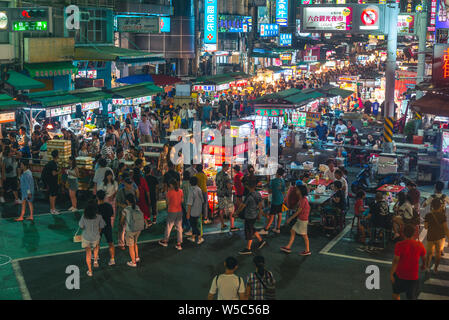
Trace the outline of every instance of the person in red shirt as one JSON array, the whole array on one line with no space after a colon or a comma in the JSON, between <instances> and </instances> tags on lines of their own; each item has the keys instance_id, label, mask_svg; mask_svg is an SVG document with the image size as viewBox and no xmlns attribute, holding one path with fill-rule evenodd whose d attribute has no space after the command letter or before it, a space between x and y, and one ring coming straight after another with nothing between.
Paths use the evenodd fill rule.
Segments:
<instances>
[{"instance_id":1,"label":"person in red shirt","mask_svg":"<svg viewBox=\"0 0 449 320\"><path fill-rule=\"evenodd\" d=\"M289 243L284 247L280 247L281 251L283 251L287 253L291 253L291 247L294 241L297 234L302 236L304 240L305 244L305 250L299 254L304 256L311 255L307 230L308 222L310 210L310 205L307 198L308 191L306 185L299 185L297 187L298 197L299 195L298 209L296 213L286 220L286 224L290 224L293 219L297 218L295 224L292 226L291 231Z\"/></svg>"},{"instance_id":2,"label":"person in red shirt","mask_svg":"<svg viewBox=\"0 0 449 320\"><path fill-rule=\"evenodd\" d=\"M425 259L426 251L423 244L419 241L414 240L415 227L409 223L404 226L404 234L406 239L396 244L395 249L395 253L390 274L393 290L393 300L400 300L400 294L404 292L406 293L407 299L412 300L416 299L416 291L418 286L419 270L419 261L421 257L422 264L421 269L425 270Z\"/></svg>"},{"instance_id":3,"label":"person in red shirt","mask_svg":"<svg viewBox=\"0 0 449 320\"><path fill-rule=\"evenodd\" d=\"M235 192L236 206L237 209L242 202L242 199L244 191L244 187L242 182L243 176L243 174L239 165L235 165L233 169L234 169L234 176L233 180Z\"/></svg>"}]
</instances>

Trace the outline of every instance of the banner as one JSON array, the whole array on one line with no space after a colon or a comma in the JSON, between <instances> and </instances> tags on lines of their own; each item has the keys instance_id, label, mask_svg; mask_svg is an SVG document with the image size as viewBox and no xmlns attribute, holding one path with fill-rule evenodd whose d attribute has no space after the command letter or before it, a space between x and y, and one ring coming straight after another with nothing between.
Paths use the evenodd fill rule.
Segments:
<instances>
[{"instance_id":1,"label":"banner","mask_svg":"<svg viewBox=\"0 0 449 320\"><path fill-rule=\"evenodd\" d=\"M217 0L205 0L205 15L204 13L205 18L204 25L204 37L203 41L206 46L206 51L212 52L217 50L218 25L218 15Z\"/></svg>"},{"instance_id":2,"label":"banner","mask_svg":"<svg viewBox=\"0 0 449 320\"><path fill-rule=\"evenodd\" d=\"M303 7L303 14L301 20L303 24L302 31L348 31L352 30L352 25L353 11L352 7Z\"/></svg>"},{"instance_id":3,"label":"banner","mask_svg":"<svg viewBox=\"0 0 449 320\"><path fill-rule=\"evenodd\" d=\"M288 26L288 0L276 0L276 23L281 26Z\"/></svg>"}]
</instances>

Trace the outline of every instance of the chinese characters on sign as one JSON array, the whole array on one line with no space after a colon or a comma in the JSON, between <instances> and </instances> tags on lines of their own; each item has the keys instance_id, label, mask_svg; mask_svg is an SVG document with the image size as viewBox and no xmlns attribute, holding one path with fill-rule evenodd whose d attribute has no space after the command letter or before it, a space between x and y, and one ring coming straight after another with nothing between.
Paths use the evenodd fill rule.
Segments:
<instances>
[{"instance_id":1,"label":"chinese characters on sign","mask_svg":"<svg viewBox=\"0 0 449 320\"><path fill-rule=\"evenodd\" d=\"M284 114L284 110L282 109L272 109L256 108L255 111L256 115L261 116L268 117L283 116Z\"/></svg>"},{"instance_id":2,"label":"chinese characters on sign","mask_svg":"<svg viewBox=\"0 0 449 320\"><path fill-rule=\"evenodd\" d=\"M321 119L321 114L318 112L307 112L306 121L306 126L309 127L315 127L317 122L319 122Z\"/></svg>"},{"instance_id":3,"label":"chinese characters on sign","mask_svg":"<svg viewBox=\"0 0 449 320\"><path fill-rule=\"evenodd\" d=\"M304 24L304 31L310 31L314 30L319 31L348 31L352 29L352 7L304 7L302 20Z\"/></svg>"},{"instance_id":4,"label":"chinese characters on sign","mask_svg":"<svg viewBox=\"0 0 449 320\"><path fill-rule=\"evenodd\" d=\"M117 17L117 32L143 33L159 33L159 17Z\"/></svg>"},{"instance_id":5,"label":"chinese characters on sign","mask_svg":"<svg viewBox=\"0 0 449 320\"><path fill-rule=\"evenodd\" d=\"M279 37L279 45L282 46L291 46L292 44L292 34L289 34L281 33Z\"/></svg>"},{"instance_id":6,"label":"chinese characters on sign","mask_svg":"<svg viewBox=\"0 0 449 320\"><path fill-rule=\"evenodd\" d=\"M431 0L430 9L430 18L429 22L428 31L432 32L435 31L436 18L437 6L437 0Z\"/></svg>"},{"instance_id":7,"label":"chinese characters on sign","mask_svg":"<svg viewBox=\"0 0 449 320\"><path fill-rule=\"evenodd\" d=\"M211 52L217 50L217 38L218 26L217 22L218 18L217 9L217 0L205 0L205 12L204 17L205 15L204 28L204 43L206 46L206 50Z\"/></svg>"},{"instance_id":8,"label":"chinese characters on sign","mask_svg":"<svg viewBox=\"0 0 449 320\"><path fill-rule=\"evenodd\" d=\"M218 15L218 32L222 33L227 32L242 32L244 33L249 32L252 25L252 18L249 16L244 16L224 15Z\"/></svg>"},{"instance_id":9,"label":"chinese characters on sign","mask_svg":"<svg viewBox=\"0 0 449 320\"><path fill-rule=\"evenodd\" d=\"M443 72L443 79L445 79L449 78L449 48L445 50L443 57L443 68L442 66Z\"/></svg>"},{"instance_id":10,"label":"chinese characters on sign","mask_svg":"<svg viewBox=\"0 0 449 320\"><path fill-rule=\"evenodd\" d=\"M278 36L279 32L279 25L277 24L271 24L264 23L260 24L260 36L263 37L274 37Z\"/></svg>"},{"instance_id":11,"label":"chinese characters on sign","mask_svg":"<svg viewBox=\"0 0 449 320\"><path fill-rule=\"evenodd\" d=\"M294 111L292 114L292 122L294 126L303 127L307 126L306 125L307 112L302 112Z\"/></svg>"},{"instance_id":12,"label":"chinese characters on sign","mask_svg":"<svg viewBox=\"0 0 449 320\"><path fill-rule=\"evenodd\" d=\"M207 92L215 91L215 86L213 85L194 85L193 87L193 91L197 91L195 92L202 91L209 91Z\"/></svg>"},{"instance_id":13,"label":"chinese characters on sign","mask_svg":"<svg viewBox=\"0 0 449 320\"><path fill-rule=\"evenodd\" d=\"M276 23L281 26L288 26L288 0L276 0Z\"/></svg>"},{"instance_id":14,"label":"chinese characters on sign","mask_svg":"<svg viewBox=\"0 0 449 320\"><path fill-rule=\"evenodd\" d=\"M434 49L432 69L432 82L438 87L447 87L449 84L449 44L435 44Z\"/></svg>"},{"instance_id":15,"label":"chinese characters on sign","mask_svg":"<svg viewBox=\"0 0 449 320\"><path fill-rule=\"evenodd\" d=\"M401 13L398 17L398 25L397 23L398 29L398 33L409 34L413 34L414 32L414 25L415 17L412 15L401 15Z\"/></svg>"}]
</instances>

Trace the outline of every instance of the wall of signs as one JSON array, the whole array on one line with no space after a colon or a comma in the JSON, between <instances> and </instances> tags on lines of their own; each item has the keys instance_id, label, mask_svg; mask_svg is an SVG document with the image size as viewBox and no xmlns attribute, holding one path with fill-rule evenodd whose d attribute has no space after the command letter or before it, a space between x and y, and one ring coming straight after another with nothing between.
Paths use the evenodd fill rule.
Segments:
<instances>
[{"instance_id":1,"label":"wall of signs","mask_svg":"<svg viewBox=\"0 0 449 320\"><path fill-rule=\"evenodd\" d=\"M306 112L306 126L308 127L312 127L312 128L316 126L316 123L320 121L321 119L321 114L318 112Z\"/></svg>"},{"instance_id":2,"label":"wall of signs","mask_svg":"<svg viewBox=\"0 0 449 320\"><path fill-rule=\"evenodd\" d=\"M84 112L90 110L99 109L101 104L99 101L94 101L96 102L92 102L82 103L81 106L81 111Z\"/></svg>"},{"instance_id":3,"label":"wall of signs","mask_svg":"<svg viewBox=\"0 0 449 320\"><path fill-rule=\"evenodd\" d=\"M295 126L301 127L305 127L306 125L306 123L307 113L305 112L294 111L292 114L292 124Z\"/></svg>"},{"instance_id":4,"label":"wall of signs","mask_svg":"<svg viewBox=\"0 0 449 320\"><path fill-rule=\"evenodd\" d=\"M276 0L276 24L280 25L281 26L288 26L288 2L289 0Z\"/></svg>"},{"instance_id":5,"label":"wall of signs","mask_svg":"<svg viewBox=\"0 0 449 320\"><path fill-rule=\"evenodd\" d=\"M277 24L273 24L263 23L259 25L260 36L263 37L275 37L279 35L279 25Z\"/></svg>"},{"instance_id":6,"label":"wall of signs","mask_svg":"<svg viewBox=\"0 0 449 320\"><path fill-rule=\"evenodd\" d=\"M205 45L205 51L212 52L217 51L218 24L218 13L217 0L204 0L205 2L204 11L205 9L204 18L205 16L204 27L204 36L203 40Z\"/></svg>"},{"instance_id":7,"label":"wall of signs","mask_svg":"<svg viewBox=\"0 0 449 320\"><path fill-rule=\"evenodd\" d=\"M193 87L193 91L199 92L200 91L204 91L211 92L215 91L215 85L194 85Z\"/></svg>"}]
</instances>

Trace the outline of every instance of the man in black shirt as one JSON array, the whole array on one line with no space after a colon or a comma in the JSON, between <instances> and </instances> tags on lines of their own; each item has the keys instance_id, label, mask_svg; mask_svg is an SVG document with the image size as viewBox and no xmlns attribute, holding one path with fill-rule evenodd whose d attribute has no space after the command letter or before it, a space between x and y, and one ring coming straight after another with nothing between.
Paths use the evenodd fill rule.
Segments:
<instances>
[{"instance_id":1,"label":"man in black shirt","mask_svg":"<svg viewBox=\"0 0 449 320\"><path fill-rule=\"evenodd\" d=\"M159 180L154 176L154 169L152 169L149 165L144 167L145 177L146 181L149 188L150 200L151 211L152 217L152 224L156 224L157 216L157 197Z\"/></svg>"},{"instance_id":2,"label":"man in black shirt","mask_svg":"<svg viewBox=\"0 0 449 320\"><path fill-rule=\"evenodd\" d=\"M57 162L59 155L58 150L53 150L51 154L52 160L47 163L42 171L46 173L44 178L49 192L50 210L51 214L56 215L60 213L55 207L55 204L58 191L58 166Z\"/></svg>"},{"instance_id":3,"label":"man in black shirt","mask_svg":"<svg viewBox=\"0 0 449 320\"><path fill-rule=\"evenodd\" d=\"M335 208L340 210L341 212L344 211L345 207L345 194L343 190L342 189L342 185L341 181L336 180L334 183L335 192L331 199L332 199L332 204Z\"/></svg>"},{"instance_id":4,"label":"man in black shirt","mask_svg":"<svg viewBox=\"0 0 449 320\"><path fill-rule=\"evenodd\" d=\"M108 243L109 247L110 256L110 260L108 264L110 266L115 265L115 249L113 241L112 232L112 228L111 219L114 214L113 207L108 203L104 201L106 194L104 190L99 190L96 195L97 199L98 211L101 216L105 222L105 227L101 231L101 235L105 235L105 237Z\"/></svg>"}]
</instances>

